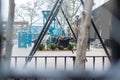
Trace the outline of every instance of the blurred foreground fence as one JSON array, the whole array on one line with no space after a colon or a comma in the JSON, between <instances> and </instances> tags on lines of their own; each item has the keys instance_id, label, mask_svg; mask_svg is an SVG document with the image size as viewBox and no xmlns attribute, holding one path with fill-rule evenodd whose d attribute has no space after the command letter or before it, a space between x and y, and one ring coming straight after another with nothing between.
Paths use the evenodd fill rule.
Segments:
<instances>
[{"instance_id":1,"label":"blurred foreground fence","mask_svg":"<svg viewBox=\"0 0 120 80\"><path fill-rule=\"evenodd\" d=\"M1 72L0 70L0 80L120 80L120 76L115 74L118 74L119 70L117 67L120 67L118 66L112 69L107 69L109 70L105 72L104 70L108 68L108 66L110 66L109 60L108 60L107 56L87 56L86 59L87 57L86 65L86 69L92 68L92 71L88 71L88 70L85 71L81 70L76 70L78 69L73 70L74 68L75 61L75 57L73 56L34 56L32 60L27 66L28 67L23 69L23 68L25 61L28 57L24 56L12 56L11 59L11 69L9 70L3 68ZM98 69L101 72L94 71ZM53 68L53 70L49 70L52 68Z\"/></svg>"}]
</instances>

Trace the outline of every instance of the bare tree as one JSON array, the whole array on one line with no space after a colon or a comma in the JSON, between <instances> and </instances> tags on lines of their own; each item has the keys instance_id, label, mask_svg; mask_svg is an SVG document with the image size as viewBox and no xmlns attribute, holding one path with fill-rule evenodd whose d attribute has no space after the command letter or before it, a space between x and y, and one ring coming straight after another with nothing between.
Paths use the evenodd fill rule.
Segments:
<instances>
[{"instance_id":1,"label":"bare tree","mask_svg":"<svg viewBox=\"0 0 120 80\"><path fill-rule=\"evenodd\" d=\"M36 0L34 1L29 1L25 4L21 5L21 6L16 8L16 19L23 21L29 21L29 26L31 26L35 23L39 21L41 17L40 16L41 11L41 7L44 3L44 0Z\"/></svg>"},{"instance_id":2,"label":"bare tree","mask_svg":"<svg viewBox=\"0 0 120 80\"><path fill-rule=\"evenodd\" d=\"M82 16L78 26L78 38L77 42L78 40L77 45L76 60L76 67L80 67L80 66L84 68L85 66L85 62L86 50L89 34L90 30L89 30L91 19L91 15L93 4L93 0L85 0L85 4L83 8L84 11L82 12ZM81 4L76 2L78 2L78 0L66 0L63 4L63 8L65 12L65 13L67 16L73 28L74 18L76 16L77 12L80 12L81 10L80 8ZM65 18L61 17L62 18L61 20L65 22L63 19ZM53 0L50 1L54 1L52 3L55 1ZM80 13L79 16L81 16Z\"/></svg>"},{"instance_id":3,"label":"bare tree","mask_svg":"<svg viewBox=\"0 0 120 80\"><path fill-rule=\"evenodd\" d=\"M10 66L10 62L12 53L13 41L13 26L14 18L15 4L14 0L9 0L9 7L8 20L7 27L6 31L7 29L6 34L6 49L5 58L6 66L5 67L9 68Z\"/></svg>"},{"instance_id":4,"label":"bare tree","mask_svg":"<svg viewBox=\"0 0 120 80\"><path fill-rule=\"evenodd\" d=\"M78 0L65 0L63 6L63 8L71 24L75 23L74 22L74 18L80 10L81 4Z\"/></svg>"},{"instance_id":5,"label":"bare tree","mask_svg":"<svg viewBox=\"0 0 120 80\"><path fill-rule=\"evenodd\" d=\"M73 29L74 27L74 20L76 19L74 19L78 12L79 14L81 10L80 11L81 3L77 0L65 0L62 5L62 7L64 11L64 12L66 15ZM61 10L58 15L58 17L62 25L63 26L67 25L67 24L63 15L62 14ZM48 9L51 8L52 5L50 4L53 3L57 0L50 0L49 2ZM68 34L71 34L70 31L69 27L68 30Z\"/></svg>"},{"instance_id":6,"label":"bare tree","mask_svg":"<svg viewBox=\"0 0 120 80\"><path fill-rule=\"evenodd\" d=\"M85 4L83 8L84 12L83 10L82 15L80 22L79 21L78 32L77 48L76 57L76 67L79 68L83 68L84 70L85 66L86 53L86 49L89 36L90 31L89 26L90 28L91 19L91 15L93 4L93 0L85 0Z\"/></svg>"}]
</instances>

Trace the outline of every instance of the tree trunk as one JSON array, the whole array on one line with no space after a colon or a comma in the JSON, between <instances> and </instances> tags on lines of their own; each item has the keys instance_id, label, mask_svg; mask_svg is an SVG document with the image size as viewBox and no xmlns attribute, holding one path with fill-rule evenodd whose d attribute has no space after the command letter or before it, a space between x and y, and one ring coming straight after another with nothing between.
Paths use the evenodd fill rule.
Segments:
<instances>
[{"instance_id":1,"label":"tree trunk","mask_svg":"<svg viewBox=\"0 0 120 80\"><path fill-rule=\"evenodd\" d=\"M6 37L6 47L5 60L5 67L8 68L10 67L11 57L12 53L13 41L13 27L14 17L15 5L14 0L9 0L9 7L8 20L7 26Z\"/></svg>"},{"instance_id":2,"label":"tree trunk","mask_svg":"<svg viewBox=\"0 0 120 80\"><path fill-rule=\"evenodd\" d=\"M87 44L89 36L90 30L89 26L90 28L91 19L91 15L93 4L93 0L85 0L85 4L83 8L84 11L82 12L82 16L78 26L78 36L77 45L76 60L76 68L79 69L85 69L85 65L86 53Z\"/></svg>"}]
</instances>

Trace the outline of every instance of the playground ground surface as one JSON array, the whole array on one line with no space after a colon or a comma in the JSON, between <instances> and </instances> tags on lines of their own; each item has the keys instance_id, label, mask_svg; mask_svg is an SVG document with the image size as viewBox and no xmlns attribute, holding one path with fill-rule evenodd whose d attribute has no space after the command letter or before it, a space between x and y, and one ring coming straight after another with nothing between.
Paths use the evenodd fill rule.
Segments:
<instances>
[{"instance_id":1,"label":"playground ground surface","mask_svg":"<svg viewBox=\"0 0 120 80\"><path fill-rule=\"evenodd\" d=\"M38 56L42 55L46 56L50 55L51 56L62 56L60 55L67 56L75 56L76 52L76 50L74 50L74 54L73 55L72 51L68 50L57 50L53 51L49 50L40 51L38 50L35 54L34 56ZM33 46L32 47L24 48L18 48L18 46L16 42L13 47L12 56L28 56ZM95 48L92 46L90 46L90 50L87 50L86 56L106 56L106 54L103 48Z\"/></svg>"}]
</instances>

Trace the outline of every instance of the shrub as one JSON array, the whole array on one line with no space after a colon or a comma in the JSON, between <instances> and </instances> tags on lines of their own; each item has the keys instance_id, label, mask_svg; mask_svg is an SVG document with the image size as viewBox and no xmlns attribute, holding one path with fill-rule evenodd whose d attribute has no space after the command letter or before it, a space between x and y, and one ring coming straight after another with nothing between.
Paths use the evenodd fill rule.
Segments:
<instances>
[{"instance_id":1,"label":"shrub","mask_svg":"<svg viewBox=\"0 0 120 80\"><path fill-rule=\"evenodd\" d=\"M44 44L40 44L38 48L39 50L43 50L45 47L45 45Z\"/></svg>"},{"instance_id":2,"label":"shrub","mask_svg":"<svg viewBox=\"0 0 120 80\"><path fill-rule=\"evenodd\" d=\"M67 48L69 49L67 50L72 50L74 48L74 44L69 44Z\"/></svg>"},{"instance_id":3,"label":"shrub","mask_svg":"<svg viewBox=\"0 0 120 80\"><path fill-rule=\"evenodd\" d=\"M57 45L55 44L50 44L49 47L51 50L55 50L57 47Z\"/></svg>"}]
</instances>

